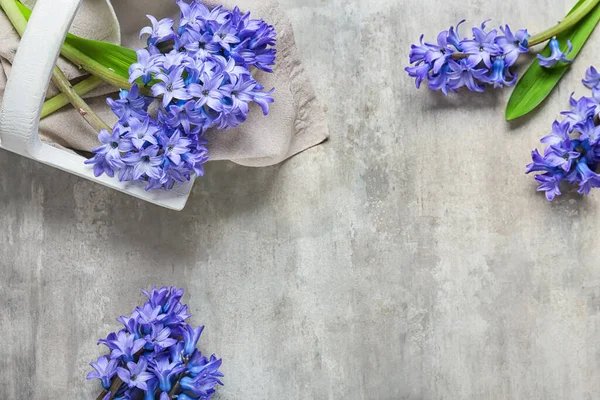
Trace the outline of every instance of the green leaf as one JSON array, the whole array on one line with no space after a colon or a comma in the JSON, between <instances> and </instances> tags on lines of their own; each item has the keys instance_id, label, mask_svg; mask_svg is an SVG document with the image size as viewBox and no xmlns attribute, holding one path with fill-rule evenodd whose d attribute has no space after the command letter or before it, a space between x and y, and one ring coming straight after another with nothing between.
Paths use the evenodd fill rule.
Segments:
<instances>
[{"instance_id":1,"label":"green leaf","mask_svg":"<svg viewBox=\"0 0 600 400\"><path fill-rule=\"evenodd\" d=\"M506 113L506 119L510 121L525 115L533 110L543 102L560 80L571 64L561 65L551 68L544 68L539 65L539 60L536 59L532 64L519 81L512 93L507 106ZM556 37L564 46L566 50L567 39L571 41L573 45L573 51L568 55L572 59L576 57L600 20L600 6L596 6L579 24L572 29L564 32ZM544 56L549 56L551 52L548 44L541 53ZM573 8L569 14L576 10L585 0L580 0Z\"/></svg>"},{"instance_id":2,"label":"green leaf","mask_svg":"<svg viewBox=\"0 0 600 400\"><path fill-rule=\"evenodd\" d=\"M71 46L91 59L114 72L125 79L129 79L129 68L133 63L137 62L137 57L136 52L128 48L105 42L86 39L69 34L65 41L65 46Z\"/></svg>"},{"instance_id":3,"label":"green leaf","mask_svg":"<svg viewBox=\"0 0 600 400\"><path fill-rule=\"evenodd\" d=\"M127 89L132 86L128 81L129 74L128 71L131 64L137 62L137 56L134 50L117 45L105 42L87 39L76 36L69 33L66 38L61 50L61 54L70 61L84 69L90 73L119 88ZM18 1L19 8L25 19L29 20L32 11Z\"/></svg>"}]
</instances>

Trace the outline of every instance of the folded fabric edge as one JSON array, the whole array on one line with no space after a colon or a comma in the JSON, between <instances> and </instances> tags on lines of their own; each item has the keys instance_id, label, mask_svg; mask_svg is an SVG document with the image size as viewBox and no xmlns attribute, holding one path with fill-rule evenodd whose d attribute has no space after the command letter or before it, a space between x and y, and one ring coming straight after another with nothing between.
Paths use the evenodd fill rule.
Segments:
<instances>
[{"instance_id":1,"label":"folded fabric edge","mask_svg":"<svg viewBox=\"0 0 600 400\"><path fill-rule=\"evenodd\" d=\"M312 84L304 69L295 41L292 24L279 3L275 1L276 5L273 10L274 25L285 27L278 32L278 58L279 70L287 71L290 84L290 89L295 100L299 102L293 128L294 132L288 153L278 158L267 157L240 159L232 160L236 164L253 167L263 167L278 164L302 152L318 145L327 140L329 136L329 130L324 112L316 95Z\"/></svg>"}]
</instances>

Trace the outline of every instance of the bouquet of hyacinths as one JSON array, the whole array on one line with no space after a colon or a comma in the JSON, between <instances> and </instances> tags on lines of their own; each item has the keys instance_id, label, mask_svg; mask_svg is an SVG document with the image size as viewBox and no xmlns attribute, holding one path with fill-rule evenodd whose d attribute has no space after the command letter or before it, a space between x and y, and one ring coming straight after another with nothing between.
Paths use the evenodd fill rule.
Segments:
<instances>
[{"instance_id":1,"label":"bouquet of hyacinths","mask_svg":"<svg viewBox=\"0 0 600 400\"><path fill-rule=\"evenodd\" d=\"M220 378L224 376L219 370L222 361L213 355L207 359L196 347L204 327L193 328L184 321L189 317L187 305L180 303L183 293L183 289L165 287L158 289L153 287L151 291L141 291L148 297L148 301L141 307L137 307L129 317L123 316L117 319L125 327L119 331L111 333L98 343L108 347L109 354L99 357L97 361L90 363L94 370L87 375L87 379L99 379L104 389L97 400L145 400L156 399L165 400L172 399L187 400L198 399L209 400L215 391L215 385L222 385Z\"/></svg>"},{"instance_id":2,"label":"bouquet of hyacinths","mask_svg":"<svg viewBox=\"0 0 600 400\"><path fill-rule=\"evenodd\" d=\"M263 21L250 19L250 15L241 13L237 8L231 11L218 7L209 11L201 2L186 3L180 0L181 20L178 26L174 26L174 21L167 18L160 20L148 15L152 25L141 30L141 35L148 35L147 48L137 50L137 62L131 65L129 81L133 86L130 91L122 90L118 100L108 99L109 105L119 119L111 131L105 128L99 132L100 147L94 149L95 156L86 162L93 165L96 176L105 173L112 177L116 172L121 181L140 180L148 182L147 189L170 188L176 183L203 175L203 164L209 159L204 134L208 128L226 129L237 126L246 120L251 102L258 104L267 116L273 97L252 77L251 68L271 72L275 59L275 29ZM157 115L150 115L147 108L159 97ZM152 90L152 97L141 94L137 83Z\"/></svg>"},{"instance_id":3,"label":"bouquet of hyacinths","mask_svg":"<svg viewBox=\"0 0 600 400\"><path fill-rule=\"evenodd\" d=\"M411 66L406 68L408 75L415 79L417 89L425 81L431 90L438 90L446 94L464 87L471 91L482 92L486 86L496 88L507 86L514 86L517 82L517 75L513 69L520 55L530 52L533 46L549 41L545 49L541 52L514 90L506 110L507 120L511 120L529 113L543 101L562 77L571 62L581 49L589 36L600 19L600 0L580 0L565 19L555 26L538 34L531 36L526 29L512 30L507 24L496 29L486 29L487 21L472 29L472 37L462 37L459 32L459 27L464 21L440 33L435 43L424 42L422 34L419 44L412 45L409 56Z\"/></svg>"},{"instance_id":4,"label":"bouquet of hyacinths","mask_svg":"<svg viewBox=\"0 0 600 400\"><path fill-rule=\"evenodd\" d=\"M253 104L259 105L265 115L269 113L269 104L273 102L273 87L268 91L255 79L253 72L257 70L272 72L276 56L276 35L274 27L261 20L252 18L238 8L227 10L220 7L209 9L198 0L177 1L181 12L179 24L168 18L158 20L153 16L148 16L151 25L142 29L140 37L147 37L147 47L135 51L107 43L84 39L68 34L60 54L93 75L73 87L58 67L54 70L53 81L63 94L46 102L42 111L42 118L70 102L90 125L98 131L99 146L93 150L94 156L84 163L91 165L96 176L105 174L121 181L143 181L148 189L171 189L176 182L184 182L203 175L203 165L209 158L205 133L209 129L225 130L245 122ZM105 81L121 89L118 99L108 99L108 104L119 120L111 127L99 118L81 97ZM9 18L18 32L22 34L31 12L16 0L0 0L0 6Z\"/></svg>"},{"instance_id":5,"label":"bouquet of hyacinths","mask_svg":"<svg viewBox=\"0 0 600 400\"><path fill-rule=\"evenodd\" d=\"M587 72L583 84L592 90L592 95L574 99L572 94L570 100L571 109L561 113L564 117L562 121L554 121L551 132L542 138L541 143L547 145L542 156L537 149L532 152L532 162L527 167L527 173L541 172L534 177L540 185L537 191L544 191L549 202L561 193L560 186L564 183L578 186L578 193L588 195L592 188L600 188L600 175L596 172L600 163L600 90L600 74L594 67L590 67Z\"/></svg>"}]
</instances>

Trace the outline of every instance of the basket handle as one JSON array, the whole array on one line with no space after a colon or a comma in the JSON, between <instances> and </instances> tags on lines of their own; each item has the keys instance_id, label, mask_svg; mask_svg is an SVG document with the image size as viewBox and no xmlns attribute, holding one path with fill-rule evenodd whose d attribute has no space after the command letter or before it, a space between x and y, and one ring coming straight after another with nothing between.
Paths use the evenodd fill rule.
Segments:
<instances>
[{"instance_id":1,"label":"basket handle","mask_svg":"<svg viewBox=\"0 0 600 400\"><path fill-rule=\"evenodd\" d=\"M3 148L23 155L34 156L41 146L38 134L40 115L45 96L50 79L64 40L82 0L37 0L16 54L6 86L0 114L0 143Z\"/></svg>"}]
</instances>

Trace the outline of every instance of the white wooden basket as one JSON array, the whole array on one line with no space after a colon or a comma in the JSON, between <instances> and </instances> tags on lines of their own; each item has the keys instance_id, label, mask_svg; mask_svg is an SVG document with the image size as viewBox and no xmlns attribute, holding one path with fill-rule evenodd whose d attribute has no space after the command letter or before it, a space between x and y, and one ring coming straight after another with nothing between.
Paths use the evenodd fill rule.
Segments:
<instances>
[{"instance_id":1,"label":"white wooden basket","mask_svg":"<svg viewBox=\"0 0 600 400\"><path fill-rule=\"evenodd\" d=\"M35 6L15 57L5 90L0 116L0 148L4 149L93 181L163 207L181 211L185 205L193 185L193 181L177 185L169 191L161 190L145 191L143 182L119 182L117 178L111 178L104 175L98 178L94 176L91 166L84 165L83 157L41 142L38 132L41 111L48 85L63 42L82 0L38 0Z\"/></svg>"}]
</instances>

